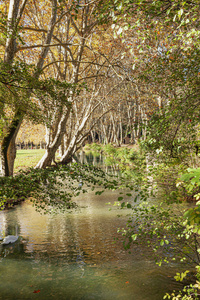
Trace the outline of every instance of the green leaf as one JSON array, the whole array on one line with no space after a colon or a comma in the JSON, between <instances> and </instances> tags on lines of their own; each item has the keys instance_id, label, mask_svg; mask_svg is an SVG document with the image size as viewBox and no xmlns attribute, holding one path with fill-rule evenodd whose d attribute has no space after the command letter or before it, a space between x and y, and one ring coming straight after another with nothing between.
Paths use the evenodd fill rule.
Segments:
<instances>
[{"instance_id":1,"label":"green leaf","mask_svg":"<svg viewBox=\"0 0 200 300\"><path fill-rule=\"evenodd\" d=\"M180 19L183 13L183 9L182 8L178 11L178 15L179 19Z\"/></svg>"},{"instance_id":2,"label":"green leaf","mask_svg":"<svg viewBox=\"0 0 200 300\"><path fill-rule=\"evenodd\" d=\"M160 245L163 246L164 245L164 241L163 238L160 242Z\"/></svg>"},{"instance_id":3,"label":"green leaf","mask_svg":"<svg viewBox=\"0 0 200 300\"><path fill-rule=\"evenodd\" d=\"M121 202L121 208L124 208L126 204L125 203L124 201L122 204Z\"/></svg>"},{"instance_id":4,"label":"green leaf","mask_svg":"<svg viewBox=\"0 0 200 300\"><path fill-rule=\"evenodd\" d=\"M137 238L137 234L133 234L131 237L134 242Z\"/></svg>"}]
</instances>

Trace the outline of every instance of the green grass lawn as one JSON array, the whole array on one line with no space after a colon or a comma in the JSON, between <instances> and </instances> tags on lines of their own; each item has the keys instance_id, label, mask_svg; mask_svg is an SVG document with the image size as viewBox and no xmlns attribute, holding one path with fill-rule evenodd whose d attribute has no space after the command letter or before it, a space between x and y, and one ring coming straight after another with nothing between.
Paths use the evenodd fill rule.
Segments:
<instances>
[{"instance_id":1,"label":"green grass lawn","mask_svg":"<svg viewBox=\"0 0 200 300\"><path fill-rule=\"evenodd\" d=\"M36 166L36 165L42 157L45 152L45 150L43 149L30 149L26 150L17 150L17 153L15 161L14 169L14 173L17 173L20 169L24 169L23 170L29 167L33 167Z\"/></svg>"}]
</instances>

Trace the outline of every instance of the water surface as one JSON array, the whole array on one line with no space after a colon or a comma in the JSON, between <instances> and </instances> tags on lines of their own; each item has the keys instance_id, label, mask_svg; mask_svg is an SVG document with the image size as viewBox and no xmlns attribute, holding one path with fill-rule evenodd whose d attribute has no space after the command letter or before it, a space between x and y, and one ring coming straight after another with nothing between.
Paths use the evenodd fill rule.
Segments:
<instances>
[{"instance_id":1,"label":"water surface","mask_svg":"<svg viewBox=\"0 0 200 300\"><path fill-rule=\"evenodd\" d=\"M83 195L76 199L79 208L69 213L54 215L42 215L34 210L30 202L25 202L11 210L0 212L0 236L4 234L15 234L15 228L17 224L20 238L18 242L13 245L1 247L0 270L0 299L102 299L109 300L113 299L156 300L162 299L165 293L179 287L173 278L177 268L176 264L160 267L156 265L149 250L145 248L133 248L130 255L123 248L121 235L117 233L117 228L125 226L127 216L118 217L116 216L121 212L114 206L110 212L107 202L113 203L117 198L117 192L107 191L98 197L91 192ZM118 240L114 243L114 238Z\"/></svg>"}]
</instances>

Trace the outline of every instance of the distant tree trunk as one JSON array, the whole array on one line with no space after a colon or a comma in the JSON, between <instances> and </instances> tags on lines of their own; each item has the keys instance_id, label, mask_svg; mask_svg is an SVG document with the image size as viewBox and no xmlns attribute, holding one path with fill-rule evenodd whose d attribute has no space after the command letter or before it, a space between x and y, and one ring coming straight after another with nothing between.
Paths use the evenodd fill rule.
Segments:
<instances>
[{"instance_id":1,"label":"distant tree trunk","mask_svg":"<svg viewBox=\"0 0 200 300\"><path fill-rule=\"evenodd\" d=\"M92 144L93 143L95 143L95 134L92 129L90 133L91 133Z\"/></svg>"},{"instance_id":2,"label":"distant tree trunk","mask_svg":"<svg viewBox=\"0 0 200 300\"><path fill-rule=\"evenodd\" d=\"M120 143L118 138L117 129L117 123L115 122L113 113L111 111L110 116L110 117L113 127L113 131L112 131L114 139L114 144L115 142L117 146L120 146Z\"/></svg>"},{"instance_id":3,"label":"distant tree trunk","mask_svg":"<svg viewBox=\"0 0 200 300\"><path fill-rule=\"evenodd\" d=\"M122 121L120 117L119 131L120 137L120 147L122 145L123 141L123 134Z\"/></svg>"}]
</instances>

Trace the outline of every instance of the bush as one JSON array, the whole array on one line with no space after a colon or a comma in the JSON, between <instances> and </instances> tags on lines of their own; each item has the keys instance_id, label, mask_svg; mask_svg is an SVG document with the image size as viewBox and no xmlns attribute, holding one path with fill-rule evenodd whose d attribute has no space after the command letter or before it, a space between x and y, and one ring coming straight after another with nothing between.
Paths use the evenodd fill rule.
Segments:
<instances>
[{"instance_id":1,"label":"bush","mask_svg":"<svg viewBox=\"0 0 200 300\"><path fill-rule=\"evenodd\" d=\"M114 156L112 157L117 156L117 150L113 145L109 144L105 145L104 144L103 150L104 154L108 155L109 156Z\"/></svg>"}]
</instances>

